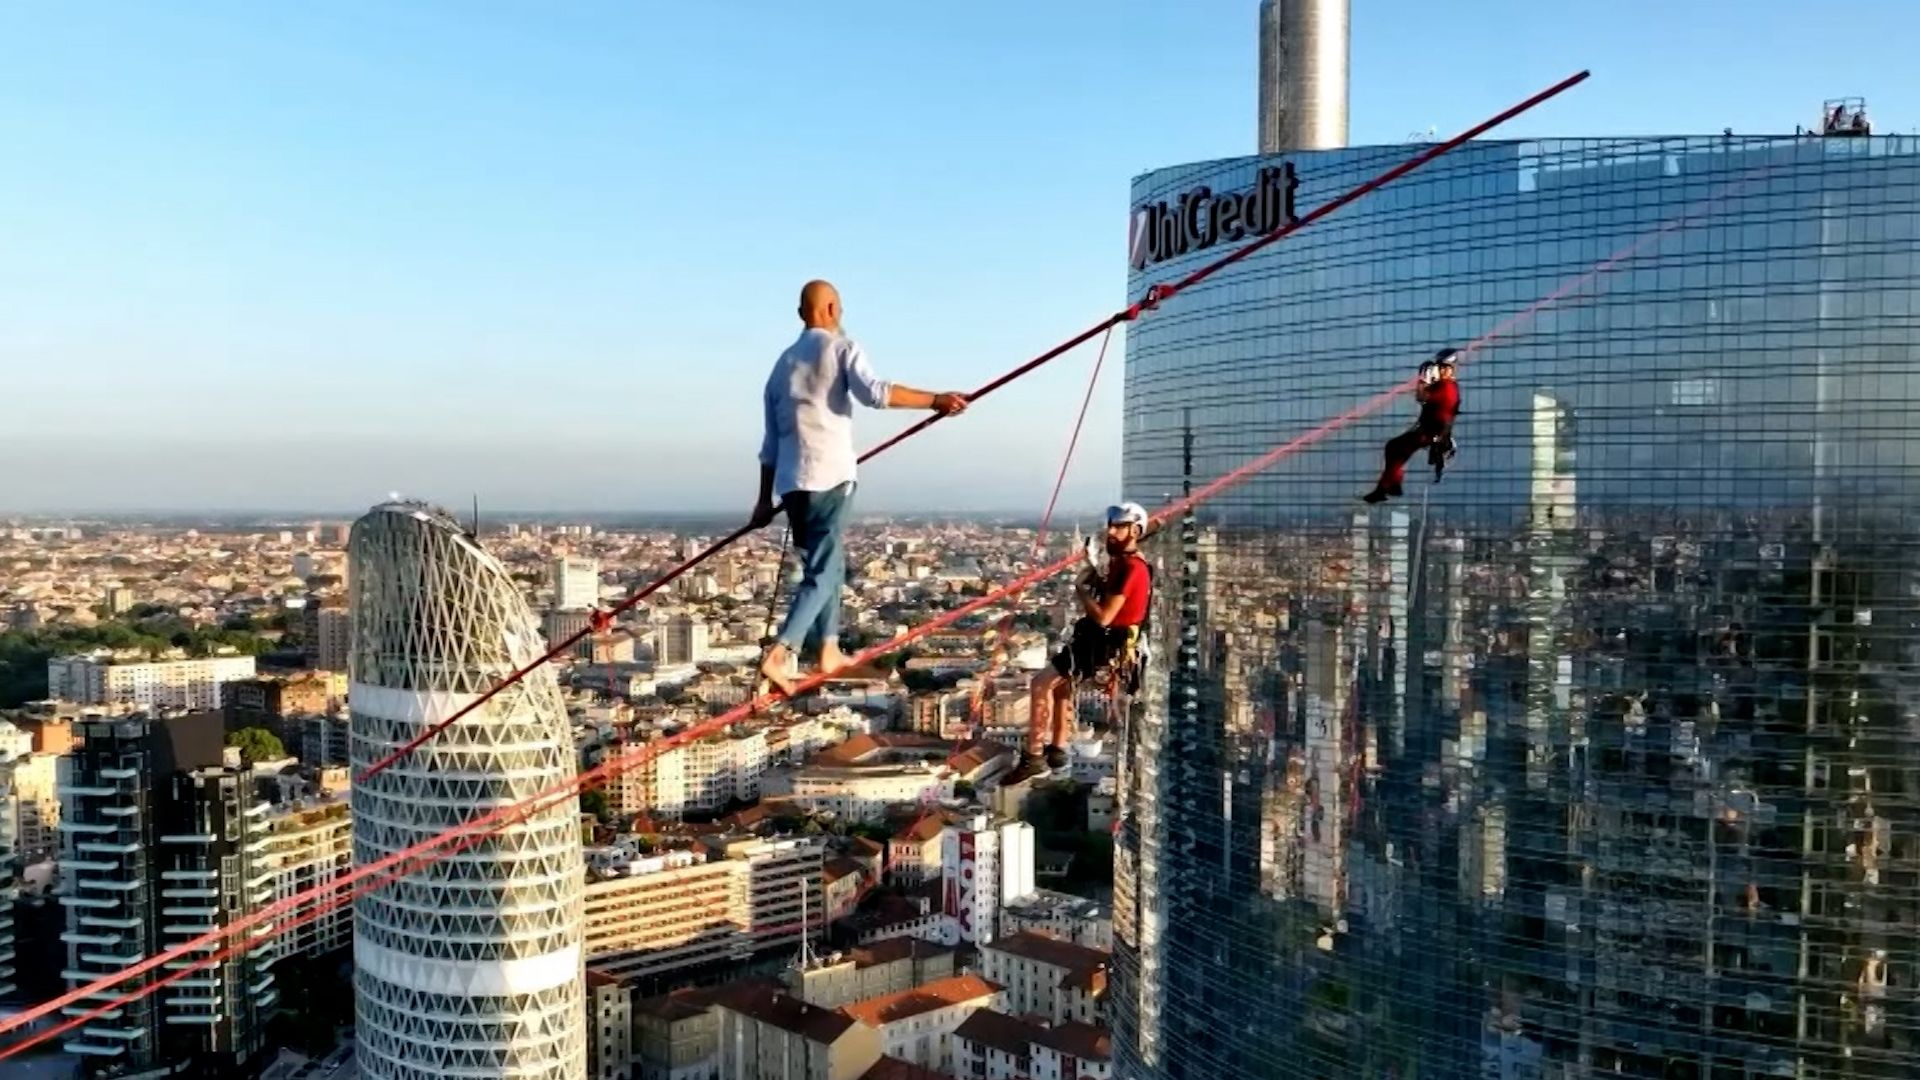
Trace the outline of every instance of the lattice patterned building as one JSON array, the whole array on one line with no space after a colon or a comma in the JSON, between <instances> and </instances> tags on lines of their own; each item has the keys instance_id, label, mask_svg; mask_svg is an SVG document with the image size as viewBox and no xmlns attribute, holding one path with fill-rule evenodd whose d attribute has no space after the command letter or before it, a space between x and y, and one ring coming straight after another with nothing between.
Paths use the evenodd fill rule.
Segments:
<instances>
[{"instance_id":1,"label":"lattice patterned building","mask_svg":"<svg viewBox=\"0 0 1920 1080\"><path fill-rule=\"evenodd\" d=\"M443 858L355 902L357 1064L364 1076L392 1080L440 1080L449 1075L499 1075L531 1080L574 1080L586 1071L582 935L583 868L575 797L551 802L465 851ZM410 503L390 503L374 508L354 526L350 546L352 759L357 774L542 652L540 628L505 569L445 512ZM487 810L529 798L565 779L575 768L568 723L551 668L541 669L351 791L356 864L364 864L403 849Z\"/></svg>"}]
</instances>

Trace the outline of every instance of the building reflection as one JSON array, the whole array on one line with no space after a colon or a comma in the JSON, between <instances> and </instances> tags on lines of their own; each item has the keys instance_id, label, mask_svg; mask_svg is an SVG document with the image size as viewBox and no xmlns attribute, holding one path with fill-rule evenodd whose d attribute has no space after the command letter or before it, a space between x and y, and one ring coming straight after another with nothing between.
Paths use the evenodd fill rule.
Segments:
<instances>
[{"instance_id":1,"label":"building reflection","mask_svg":"<svg viewBox=\"0 0 1920 1080\"><path fill-rule=\"evenodd\" d=\"M1363 487L1371 443L1292 468L1301 474L1179 523L1153 540L1161 656L1123 730L1116 894L1116 1074L1138 1077L1897 1077L1920 1071L1920 655L1920 546L1913 540L1920 444L1905 420L1920 399L1920 356L1906 299L1858 308L1861 291L1915 292L1915 227L1859 226L1874 203L1850 187L1812 195L1811 237L1853 237L1822 254L1796 294L1812 303L1793 337L1686 361L1707 374L1643 369L1589 382L1547 361L1488 374L1480 441L1438 487L1416 474L1401 502L1329 515L1331 482ZM1147 380L1176 372L1173 340L1164 367L1130 370L1128 480L1133 492L1206 480L1249 454L1230 412L1181 406L1177 429ZM1902 279L1861 284L1849 243L1905 253ZM1782 420L1763 431L1743 429L1733 401L1773 402ZM1713 342L1705 324L1676 328L1663 341ZM1639 448L1649 441L1686 467L1669 474ZM1605 311L1586 310L1554 330L1605 325ZM1821 313L1864 309L1843 337ZM1327 459L1347 467L1344 480L1324 481ZM1887 345L1861 343L1891 325ZM1469 461L1500 475L1474 480Z\"/></svg>"}]
</instances>

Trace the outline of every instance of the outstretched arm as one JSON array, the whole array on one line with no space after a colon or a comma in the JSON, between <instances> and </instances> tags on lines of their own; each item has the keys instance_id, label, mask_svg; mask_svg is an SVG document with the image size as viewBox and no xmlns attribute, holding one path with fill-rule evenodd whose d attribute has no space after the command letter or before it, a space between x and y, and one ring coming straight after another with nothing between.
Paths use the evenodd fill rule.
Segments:
<instances>
[{"instance_id":1,"label":"outstretched arm","mask_svg":"<svg viewBox=\"0 0 1920 1080\"><path fill-rule=\"evenodd\" d=\"M856 344L848 343L845 359L847 382L852 395L863 404L871 408L932 409L947 417L964 411L968 402L963 394L948 392L931 392L879 379L872 370L862 349Z\"/></svg>"}]
</instances>

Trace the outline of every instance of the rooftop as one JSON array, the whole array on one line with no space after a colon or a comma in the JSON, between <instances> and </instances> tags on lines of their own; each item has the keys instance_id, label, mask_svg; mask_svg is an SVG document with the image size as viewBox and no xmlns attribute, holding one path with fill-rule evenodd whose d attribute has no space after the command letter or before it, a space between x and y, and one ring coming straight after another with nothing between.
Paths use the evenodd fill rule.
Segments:
<instances>
[{"instance_id":1,"label":"rooftop","mask_svg":"<svg viewBox=\"0 0 1920 1080\"><path fill-rule=\"evenodd\" d=\"M850 1017L871 1027L879 1027L926 1013L995 995L1002 988L975 975L967 974L937 980L919 987L857 1002L840 1010Z\"/></svg>"},{"instance_id":2,"label":"rooftop","mask_svg":"<svg viewBox=\"0 0 1920 1080\"><path fill-rule=\"evenodd\" d=\"M1007 953L1033 961L1064 969L1068 973L1061 984L1096 990L1103 986L1110 955L1107 951L1094 949L1037 932L1027 931L997 939L981 948Z\"/></svg>"},{"instance_id":3,"label":"rooftop","mask_svg":"<svg viewBox=\"0 0 1920 1080\"><path fill-rule=\"evenodd\" d=\"M761 983L726 988L716 994L715 1003L736 1013L776 1027L823 1045L831 1045L839 1040L857 1021L842 1011L819 1008Z\"/></svg>"}]
</instances>

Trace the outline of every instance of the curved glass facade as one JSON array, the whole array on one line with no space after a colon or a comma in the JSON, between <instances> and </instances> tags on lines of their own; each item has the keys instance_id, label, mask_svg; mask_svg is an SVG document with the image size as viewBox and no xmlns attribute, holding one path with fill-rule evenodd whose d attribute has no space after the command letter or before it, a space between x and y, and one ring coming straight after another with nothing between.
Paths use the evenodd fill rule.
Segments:
<instances>
[{"instance_id":1,"label":"curved glass facade","mask_svg":"<svg viewBox=\"0 0 1920 1080\"><path fill-rule=\"evenodd\" d=\"M1920 145L1907 138L1708 138L1480 143L1455 153L1204 283L1129 329L1124 464L1127 496L1151 503L1203 483L1401 382L1439 346L1478 343L1461 372L1460 453L1438 485L1416 457L1403 498L1377 508L1358 502L1416 407L1403 398L1336 431L1206 504L1156 541L1158 669L1124 731L1112 1014L1117 1077L1888 1078L1920 1072L1920 378ZM1131 296L1229 249L1192 250L1223 217L1219 193L1261 189L1279 159L1243 158L1165 169L1136 180L1134 205L1169 204L1137 234ZM1414 151L1398 145L1290 155L1304 211ZM1209 187L1190 234L1177 222L1181 195Z\"/></svg>"}]
</instances>

